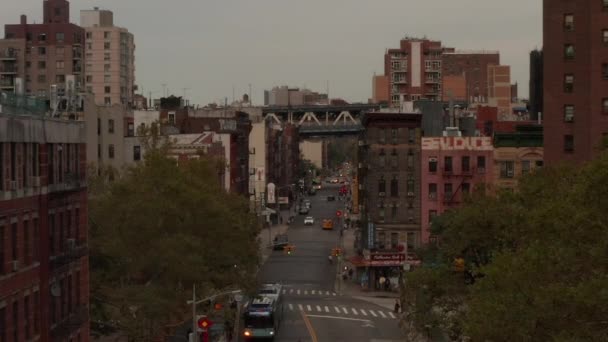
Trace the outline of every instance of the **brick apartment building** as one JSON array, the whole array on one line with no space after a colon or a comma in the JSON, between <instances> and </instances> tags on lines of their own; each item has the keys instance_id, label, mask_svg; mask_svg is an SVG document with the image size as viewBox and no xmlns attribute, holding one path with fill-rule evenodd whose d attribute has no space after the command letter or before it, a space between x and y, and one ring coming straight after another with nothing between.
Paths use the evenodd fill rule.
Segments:
<instances>
[{"instance_id":1,"label":"brick apartment building","mask_svg":"<svg viewBox=\"0 0 608 342\"><path fill-rule=\"evenodd\" d=\"M269 132L267 148L268 182L274 183L277 188L277 195L281 197L293 197L292 184L296 183L298 177L299 159L300 159L299 134L298 128L295 124L286 123L281 129L271 128Z\"/></svg>"},{"instance_id":2,"label":"brick apartment building","mask_svg":"<svg viewBox=\"0 0 608 342\"><path fill-rule=\"evenodd\" d=\"M493 185L499 189L516 189L519 178L528 174L539 168L543 167L543 128L539 125L519 125L514 132L502 133L495 133L493 138L494 148L494 176Z\"/></svg>"},{"instance_id":3,"label":"brick apartment building","mask_svg":"<svg viewBox=\"0 0 608 342\"><path fill-rule=\"evenodd\" d=\"M358 181L360 185L358 194L363 234L359 239L364 257L352 260L357 267L368 268L365 272L369 281L369 286L376 286L376 280L381 276L392 278L396 276L406 260L406 252L411 252L420 245L420 158L421 114L389 112L366 113L362 120L365 130L359 140L358 165Z\"/></svg>"},{"instance_id":4,"label":"brick apartment building","mask_svg":"<svg viewBox=\"0 0 608 342\"><path fill-rule=\"evenodd\" d=\"M49 119L41 117L0 114L0 341L89 341L89 335L89 280L87 234L87 204L85 131L83 122Z\"/></svg>"},{"instance_id":5,"label":"brick apartment building","mask_svg":"<svg viewBox=\"0 0 608 342\"><path fill-rule=\"evenodd\" d=\"M471 137L445 136L443 137L423 137L421 143L421 189L422 243L427 243L432 239L430 228L433 218L449 209L459 206L466 195L474 190L476 185L493 183L494 174L492 137Z\"/></svg>"},{"instance_id":6,"label":"brick apartment building","mask_svg":"<svg viewBox=\"0 0 608 342\"><path fill-rule=\"evenodd\" d=\"M443 100L448 101L449 97L446 91L452 89L452 95L454 100L462 100L472 102L485 102L488 98L488 65L500 65L500 57L498 51L469 51L465 50L461 51L445 51L442 55L442 76L444 80L443 91ZM444 82L453 79L456 85Z\"/></svg>"},{"instance_id":7,"label":"brick apartment building","mask_svg":"<svg viewBox=\"0 0 608 342\"><path fill-rule=\"evenodd\" d=\"M544 95L543 111L546 142L545 157L547 165L554 165L561 162L572 163L579 163L592 159L599 151L598 147L604 135L608 134L608 48L608 1L586 0L573 1L567 0L543 0L543 83Z\"/></svg>"},{"instance_id":8,"label":"brick apartment building","mask_svg":"<svg viewBox=\"0 0 608 342\"><path fill-rule=\"evenodd\" d=\"M442 55L444 51L451 51L454 49L444 49L439 41L432 41L425 39L409 38L401 39L399 48L395 49L388 49L384 56L384 73L388 78L388 90L390 94L389 99L391 106L397 106L404 101L413 101L421 99L441 100L441 85Z\"/></svg>"},{"instance_id":9,"label":"brick apartment building","mask_svg":"<svg viewBox=\"0 0 608 342\"><path fill-rule=\"evenodd\" d=\"M26 16L22 14L20 24L13 24L5 25L5 40L0 41L0 90L11 92L21 92L25 94L49 98L51 85L57 84L60 92L65 88L66 82L73 81L74 89L78 90L83 88L83 54L82 47L85 36L84 29L69 22L70 14L69 2L64 0L44 0L43 5L43 24L28 24Z\"/></svg>"}]
</instances>

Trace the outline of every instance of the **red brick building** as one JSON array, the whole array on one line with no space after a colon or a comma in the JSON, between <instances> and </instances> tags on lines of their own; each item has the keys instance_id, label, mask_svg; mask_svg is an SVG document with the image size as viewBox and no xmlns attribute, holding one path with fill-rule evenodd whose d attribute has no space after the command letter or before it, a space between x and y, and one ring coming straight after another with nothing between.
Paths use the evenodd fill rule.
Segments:
<instances>
[{"instance_id":1,"label":"red brick building","mask_svg":"<svg viewBox=\"0 0 608 342\"><path fill-rule=\"evenodd\" d=\"M561 162L572 162L579 163L592 159L599 151L598 147L604 135L608 133L608 45L608 5L607 1L587 0L543 0L543 52L544 96L543 115L545 131L545 145L544 158L549 165Z\"/></svg>"},{"instance_id":2,"label":"red brick building","mask_svg":"<svg viewBox=\"0 0 608 342\"><path fill-rule=\"evenodd\" d=\"M28 24L26 16L22 15L19 24L5 25L5 38L12 41L21 42L25 41L25 51L17 51L13 45L3 53L10 53L11 59L0 58L0 63L4 63L5 67L12 66L15 73L10 75L4 74L0 76L0 82L3 91L15 91L18 86L15 79L20 77L24 82L24 93L48 98L51 84L59 84L61 89L73 76L75 89L81 89L83 84L83 46L85 35L84 29L69 22L70 14L69 2L65 0L44 0L43 5L43 24Z\"/></svg>"},{"instance_id":3,"label":"red brick building","mask_svg":"<svg viewBox=\"0 0 608 342\"><path fill-rule=\"evenodd\" d=\"M89 280L87 236L87 205L85 128L82 122L56 120L38 117L0 115L0 341L89 341L89 335Z\"/></svg>"},{"instance_id":4,"label":"red brick building","mask_svg":"<svg viewBox=\"0 0 608 342\"><path fill-rule=\"evenodd\" d=\"M464 99L471 102L486 102L488 98L488 65L500 65L500 57L498 51L455 51L451 52L444 52L442 55L442 76L462 76L465 80L464 90L465 94ZM444 96L443 100L446 101L450 99Z\"/></svg>"}]
</instances>

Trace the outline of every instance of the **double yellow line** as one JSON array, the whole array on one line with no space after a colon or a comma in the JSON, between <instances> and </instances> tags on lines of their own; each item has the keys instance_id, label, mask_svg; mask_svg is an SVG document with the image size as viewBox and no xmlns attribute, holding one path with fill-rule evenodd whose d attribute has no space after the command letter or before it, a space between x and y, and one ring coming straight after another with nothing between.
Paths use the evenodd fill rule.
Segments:
<instances>
[{"instance_id":1,"label":"double yellow line","mask_svg":"<svg viewBox=\"0 0 608 342\"><path fill-rule=\"evenodd\" d=\"M303 310L300 310L302 318L306 326L312 340L312 342L318 342L318 341L315 330L314 329L311 324L310 320Z\"/></svg>"}]
</instances>

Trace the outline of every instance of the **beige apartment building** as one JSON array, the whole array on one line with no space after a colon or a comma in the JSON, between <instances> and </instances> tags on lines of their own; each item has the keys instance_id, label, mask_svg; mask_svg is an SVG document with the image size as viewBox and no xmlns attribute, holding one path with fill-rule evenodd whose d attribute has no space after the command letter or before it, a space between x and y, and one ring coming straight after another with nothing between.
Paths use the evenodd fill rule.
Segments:
<instances>
[{"instance_id":1,"label":"beige apartment building","mask_svg":"<svg viewBox=\"0 0 608 342\"><path fill-rule=\"evenodd\" d=\"M134 51L135 51L134 36L125 28L114 26L112 12L95 7L93 10L81 10L81 25L85 30L85 56L86 64L85 85L88 93L94 94L95 104L108 106L119 104L130 107L133 103L135 76Z\"/></svg>"}]
</instances>

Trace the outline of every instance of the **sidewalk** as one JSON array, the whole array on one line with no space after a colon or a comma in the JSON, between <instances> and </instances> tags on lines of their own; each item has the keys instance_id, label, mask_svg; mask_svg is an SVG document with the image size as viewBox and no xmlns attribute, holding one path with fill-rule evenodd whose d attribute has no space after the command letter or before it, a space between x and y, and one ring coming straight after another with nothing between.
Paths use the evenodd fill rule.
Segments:
<instances>
[{"instance_id":1,"label":"sidewalk","mask_svg":"<svg viewBox=\"0 0 608 342\"><path fill-rule=\"evenodd\" d=\"M279 213L283 218L283 224L279 224L272 226L269 228L263 228L260 232L258 236L258 240L260 241L260 246L261 264L263 264L272 253L272 245L274 238L278 235L286 233L289 227L286 223L290 215L290 211L284 210Z\"/></svg>"},{"instance_id":2,"label":"sidewalk","mask_svg":"<svg viewBox=\"0 0 608 342\"><path fill-rule=\"evenodd\" d=\"M350 263L349 258L356 255L355 244L355 229L351 228L343 232L344 233L342 241L343 254L341 267L347 266L355 271L353 274L353 279L341 280L342 279L336 281L336 287L340 286L341 292L343 295L370 302L377 305L384 307L391 310L394 309L395 299L399 298L399 293L392 291L371 291L366 289L362 289L360 285L356 280L358 277L355 266ZM339 273L336 277L340 277Z\"/></svg>"}]
</instances>

